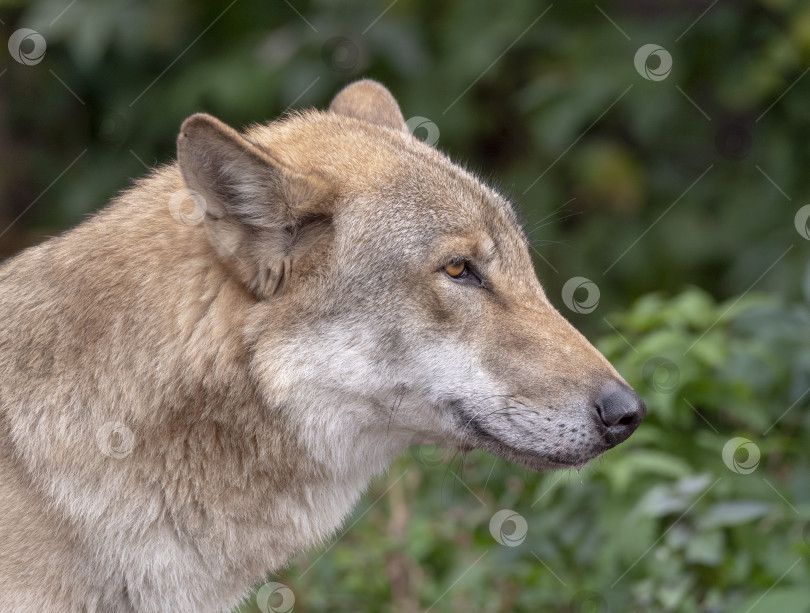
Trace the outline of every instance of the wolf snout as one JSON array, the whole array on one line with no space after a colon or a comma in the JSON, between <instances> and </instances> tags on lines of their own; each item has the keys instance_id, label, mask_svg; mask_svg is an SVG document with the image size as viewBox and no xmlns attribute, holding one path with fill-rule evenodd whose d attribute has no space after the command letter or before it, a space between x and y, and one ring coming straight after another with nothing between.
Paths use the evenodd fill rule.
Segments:
<instances>
[{"instance_id":1,"label":"wolf snout","mask_svg":"<svg viewBox=\"0 0 810 613\"><path fill-rule=\"evenodd\" d=\"M611 447L615 446L624 441L634 432L646 415L647 410L645 404L632 388L624 384L618 386L614 384L604 391L602 397L595 402L594 409L601 424L606 428L605 437Z\"/></svg>"}]
</instances>

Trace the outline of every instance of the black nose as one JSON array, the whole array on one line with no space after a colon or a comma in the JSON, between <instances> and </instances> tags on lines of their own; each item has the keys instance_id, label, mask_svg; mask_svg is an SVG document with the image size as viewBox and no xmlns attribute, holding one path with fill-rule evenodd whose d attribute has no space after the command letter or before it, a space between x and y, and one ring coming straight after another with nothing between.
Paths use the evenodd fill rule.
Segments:
<instances>
[{"instance_id":1,"label":"black nose","mask_svg":"<svg viewBox=\"0 0 810 613\"><path fill-rule=\"evenodd\" d=\"M618 386L614 384L609 387L595 404L595 410L602 424L607 428L606 435L607 440L611 446L617 445L625 440L634 432L645 416L647 411L646 406L634 390L623 384Z\"/></svg>"}]
</instances>

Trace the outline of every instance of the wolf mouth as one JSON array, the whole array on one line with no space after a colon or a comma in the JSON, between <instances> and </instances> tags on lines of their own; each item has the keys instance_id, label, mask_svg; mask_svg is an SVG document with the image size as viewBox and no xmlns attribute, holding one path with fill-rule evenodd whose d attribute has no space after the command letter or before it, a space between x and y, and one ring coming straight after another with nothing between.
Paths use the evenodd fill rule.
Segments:
<instances>
[{"instance_id":1,"label":"wolf mouth","mask_svg":"<svg viewBox=\"0 0 810 613\"><path fill-rule=\"evenodd\" d=\"M472 438L473 448L480 448L497 456L536 471L542 471L569 468L580 468L588 462L610 448L609 444L592 446L575 455L569 456L530 451L516 447L499 436L489 431L475 416L471 415L455 402L453 408L456 415L461 418L465 438Z\"/></svg>"}]
</instances>

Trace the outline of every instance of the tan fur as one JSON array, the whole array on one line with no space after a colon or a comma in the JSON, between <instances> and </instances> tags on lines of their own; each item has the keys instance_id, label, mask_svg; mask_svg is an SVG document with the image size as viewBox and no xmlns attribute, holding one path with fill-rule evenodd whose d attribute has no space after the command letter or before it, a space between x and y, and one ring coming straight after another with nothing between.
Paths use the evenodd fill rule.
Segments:
<instances>
[{"instance_id":1,"label":"tan fur","mask_svg":"<svg viewBox=\"0 0 810 613\"><path fill-rule=\"evenodd\" d=\"M177 164L161 167L76 229L17 255L0 270L0 611L224 611L240 602L253 582L283 565L293 553L323 542L336 530L368 483L411 443L436 441L461 450L479 446L537 470L581 465L627 436L606 433L593 407L607 391L625 386L618 374L549 304L534 273L525 238L507 201L431 147L408 135L397 104L382 85L363 80L340 93L329 112L309 111L239 133L207 115L192 115L180 129ZM441 267L459 257L470 261L485 279L483 287L457 283Z\"/></svg>"}]
</instances>

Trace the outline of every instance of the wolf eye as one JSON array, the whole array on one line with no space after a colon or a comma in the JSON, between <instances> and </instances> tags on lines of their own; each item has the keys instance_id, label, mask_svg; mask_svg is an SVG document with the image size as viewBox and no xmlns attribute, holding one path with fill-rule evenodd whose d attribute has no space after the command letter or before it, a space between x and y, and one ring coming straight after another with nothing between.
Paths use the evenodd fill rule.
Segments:
<instances>
[{"instance_id":1,"label":"wolf eye","mask_svg":"<svg viewBox=\"0 0 810 613\"><path fill-rule=\"evenodd\" d=\"M481 278L476 274L467 261L459 259L446 264L442 269L453 281L464 284L470 285L481 286L482 282Z\"/></svg>"},{"instance_id":2,"label":"wolf eye","mask_svg":"<svg viewBox=\"0 0 810 613\"><path fill-rule=\"evenodd\" d=\"M444 266L444 270L450 277L454 278L458 278L468 272L466 262L462 261L456 261L448 264Z\"/></svg>"}]
</instances>

